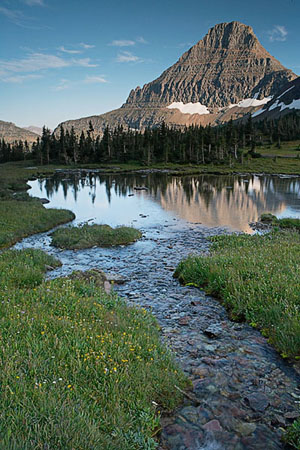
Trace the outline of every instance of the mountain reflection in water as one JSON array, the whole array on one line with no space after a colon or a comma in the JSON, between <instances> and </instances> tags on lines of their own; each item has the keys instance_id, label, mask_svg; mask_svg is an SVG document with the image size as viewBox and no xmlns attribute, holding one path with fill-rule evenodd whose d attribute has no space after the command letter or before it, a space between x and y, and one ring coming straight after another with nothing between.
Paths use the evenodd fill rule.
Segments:
<instances>
[{"instance_id":1,"label":"mountain reflection in water","mask_svg":"<svg viewBox=\"0 0 300 450\"><path fill-rule=\"evenodd\" d=\"M77 217L77 221L93 218L95 222L108 223L112 225L127 224L138 221L140 213L149 214L149 220L152 226L158 222L173 218L177 218L192 223L200 223L209 227L228 227L234 230L250 232L249 222L257 221L262 213L269 212L281 217L286 216L300 217L300 178L293 178L273 176L230 176L208 175L176 177L163 173L106 175L93 172L79 173L58 173L51 178L30 182L32 188L30 192L32 196L47 197L50 201L49 207L61 207L68 208L74 211ZM146 186L148 190L135 190L135 186ZM145 220L142 225L147 226Z\"/></svg>"}]
</instances>

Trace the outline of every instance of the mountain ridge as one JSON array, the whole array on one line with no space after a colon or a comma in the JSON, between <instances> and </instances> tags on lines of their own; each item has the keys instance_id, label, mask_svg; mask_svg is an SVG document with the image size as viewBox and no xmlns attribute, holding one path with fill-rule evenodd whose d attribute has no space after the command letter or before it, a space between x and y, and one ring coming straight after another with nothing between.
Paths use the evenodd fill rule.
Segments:
<instances>
[{"instance_id":1,"label":"mountain ridge","mask_svg":"<svg viewBox=\"0 0 300 450\"><path fill-rule=\"evenodd\" d=\"M20 140L25 141L25 140L30 144L31 144L37 140L40 136L37 134L27 129L16 126L13 122L8 122L0 120L0 139L4 139L7 143L12 143Z\"/></svg>"},{"instance_id":2,"label":"mountain ridge","mask_svg":"<svg viewBox=\"0 0 300 450\"><path fill-rule=\"evenodd\" d=\"M198 102L212 108L212 112L216 112L217 108L237 103L243 99L252 97L257 93L259 99L273 95L283 82L290 81L295 75L267 52L259 42L253 31L252 27L236 22L218 24L209 30L205 37L183 54L176 63L167 69L155 80L131 91L124 106L135 104L160 104L167 105L173 102L193 103ZM247 85L243 82L247 79Z\"/></svg>"},{"instance_id":3,"label":"mountain ridge","mask_svg":"<svg viewBox=\"0 0 300 450\"><path fill-rule=\"evenodd\" d=\"M192 125L216 125L232 119L238 119L250 112L255 112L285 85L297 77L291 70L287 69L262 46L250 26L235 21L218 24L211 28L204 37L181 56L175 64L165 70L159 77L143 86L132 89L125 103L118 109L102 114L63 122L64 128L69 129L73 126L77 134L88 130L90 120L95 130L95 134L102 134L106 126L113 128L120 125L139 130L159 125L164 121L167 125L182 127ZM187 112L183 107L192 104L193 113Z\"/></svg>"}]
</instances>

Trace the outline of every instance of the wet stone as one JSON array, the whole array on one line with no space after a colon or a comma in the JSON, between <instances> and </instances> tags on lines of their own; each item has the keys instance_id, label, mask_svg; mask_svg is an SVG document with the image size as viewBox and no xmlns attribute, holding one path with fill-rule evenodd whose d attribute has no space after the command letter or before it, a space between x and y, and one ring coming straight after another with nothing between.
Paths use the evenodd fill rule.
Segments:
<instances>
[{"instance_id":1,"label":"wet stone","mask_svg":"<svg viewBox=\"0 0 300 450\"><path fill-rule=\"evenodd\" d=\"M187 420L193 423L197 423L199 419L198 411L197 408L191 406L187 406L189 407L186 407L181 410L181 416L182 416Z\"/></svg>"},{"instance_id":2,"label":"wet stone","mask_svg":"<svg viewBox=\"0 0 300 450\"><path fill-rule=\"evenodd\" d=\"M215 325L211 325L204 330L204 333L211 338L218 338L222 335L222 331L223 331L221 326L219 325L213 324Z\"/></svg>"},{"instance_id":3,"label":"wet stone","mask_svg":"<svg viewBox=\"0 0 300 450\"><path fill-rule=\"evenodd\" d=\"M248 423L242 422L236 427L236 431L242 436L247 436L253 433L256 429L256 425L253 423Z\"/></svg>"},{"instance_id":4,"label":"wet stone","mask_svg":"<svg viewBox=\"0 0 300 450\"><path fill-rule=\"evenodd\" d=\"M112 283L112 282L116 284L123 284L129 281L129 279L119 274L111 273L107 273L106 271L105 275L107 280L108 281Z\"/></svg>"},{"instance_id":5,"label":"wet stone","mask_svg":"<svg viewBox=\"0 0 300 450\"><path fill-rule=\"evenodd\" d=\"M248 403L253 410L259 412L264 412L269 405L269 401L267 397L262 393L254 393L249 395L245 398L245 402Z\"/></svg>"},{"instance_id":6,"label":"wet stone","mask_svg":"<svg viewBox=\"0 0 300 450\"><path fill-rule=\"evenodd\" d=\"M222 431L222 428L219 421L215 419L208 422L202 427L207 431L215 432L218 431Z\"/></svg>"},{"instance_id":7,"label":"wet stone","mask_svg":"<svg viewBox=\"0 0 300 450\"><path fill-rule=\"evenodd\" d=\"M183 316L185 317L180 317L178 321L179 325L184 326L188 326L190 322L191 318L190 316Z\"/></svg>"}]
</instances>

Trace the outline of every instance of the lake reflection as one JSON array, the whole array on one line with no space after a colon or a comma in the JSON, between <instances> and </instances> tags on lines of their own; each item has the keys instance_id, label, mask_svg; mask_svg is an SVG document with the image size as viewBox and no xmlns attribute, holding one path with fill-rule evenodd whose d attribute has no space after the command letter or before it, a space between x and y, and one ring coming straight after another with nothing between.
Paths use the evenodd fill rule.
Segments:
<instances>
[{"instance_id":1,"label":"lake reflection","mask_svg":"<svg viewBox=\"0 0 300 450\"><path fill-rule=\"evenodd\" d=\"M252 232L248 223L256 221L262 213L269 212L280 217L292 216L300 218L300 178L292 178L273 176L225 176L209 175L177 177L159 173L149 174L107 175L95 173L77 173L67 174L58 173L51 178L30 182L32 188L29 193L33 196L46 197L50 200L49 207L59 207L71 209L76 215L76 221L80 222L92 219L96 223L107 223L111 225L130 224L137 226L150 227L177 219L177 223L200 223L209 227L228 227L233 230ZM133 189L137 186L145 186L149 189L145 191Z\"/></svg>"}]
</instances>

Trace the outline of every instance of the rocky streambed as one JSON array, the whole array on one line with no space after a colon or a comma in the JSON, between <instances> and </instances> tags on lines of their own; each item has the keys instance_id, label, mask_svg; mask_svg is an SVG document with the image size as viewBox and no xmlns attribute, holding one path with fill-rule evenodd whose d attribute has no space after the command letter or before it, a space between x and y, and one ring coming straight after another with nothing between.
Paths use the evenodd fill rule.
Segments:
<instances>
[{"instance_id":1,"label":"rocky streambed","mask_svg":"<svg viewBox=\"0 0 300 450\"><path fill-rule=\"evenodd\" d=\"M180 229L169 224L151 230L145 229L143 240L128 247L105 249L94 248L80 251L60 251L50 247L50 238L45 234L30 237L17 244L16 248L39 247L57 256L63 263L62 267L50 273L51 277L66 275L74 270L86 270L95 267L125 278L124 283L114 285L115 290L129 301L150 309L157 318L162 328L163 339L176 355L179 363L192 382L193 389L186 394L184 404L170 416L163 415L160 442L160 449L181 450L219 449L234 450L274 450L286 448L280 439L284 428L299 414L300 396L300 380L296 368L281 358L260 333L246 324L232 322L221 304L197 288L181 286L172 276L177 263L188 254L209 251L208 235L218 234L223 230L206 228L196 225Z\"/></svg>"}]
</instances>

